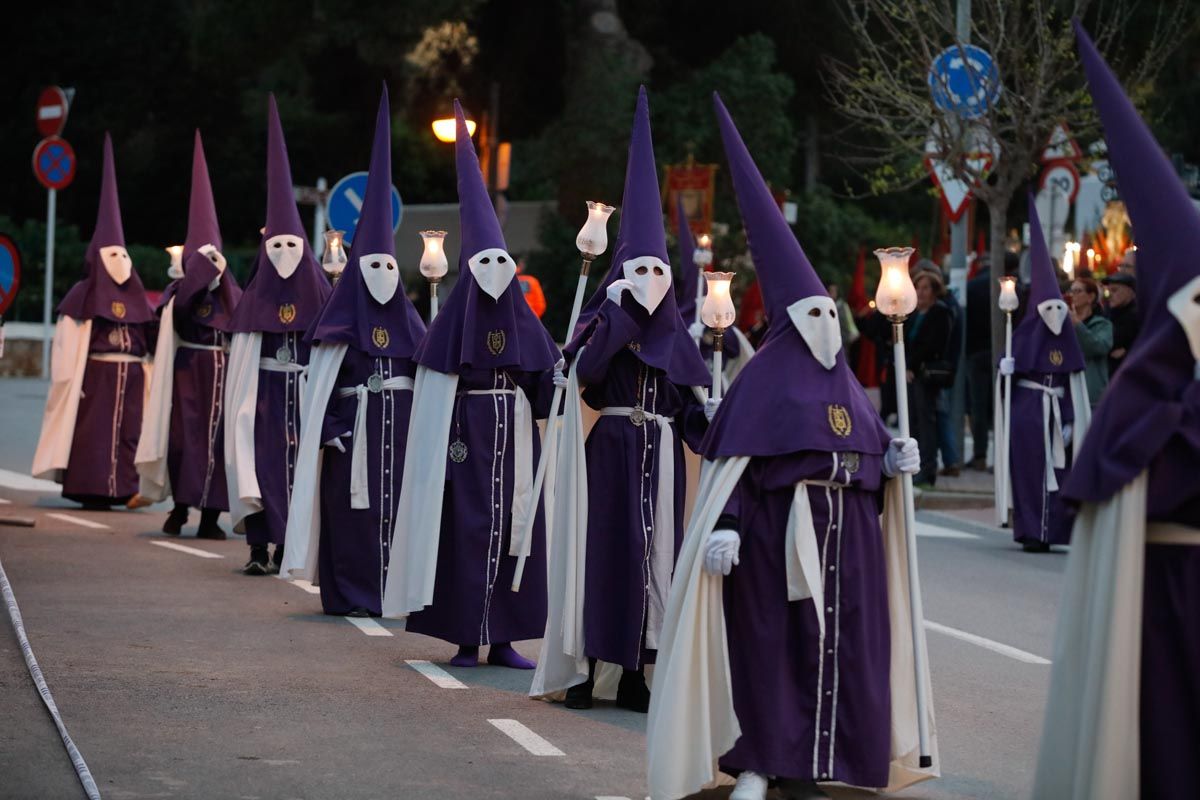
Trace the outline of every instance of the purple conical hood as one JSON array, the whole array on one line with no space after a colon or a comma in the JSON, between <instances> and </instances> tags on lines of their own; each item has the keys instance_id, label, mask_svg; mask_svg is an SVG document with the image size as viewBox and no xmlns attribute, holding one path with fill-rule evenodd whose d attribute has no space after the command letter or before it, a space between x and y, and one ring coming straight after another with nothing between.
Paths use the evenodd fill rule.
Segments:
<instances>
[{"instance_id":1,"label":"purple conical hood","mask_svg":"<svg viewBox=\"0 0 1200 800\"><path fill-rule=\"evenodd\" d=\"M399 358L410 358L425 333L425 325L406 293L401 272L400 283L391 299L383 306L372 297L363 279L358 257L374 254L396 255L392 226L391 203L392 170L389 98L385 83L378 109L367 182L352 249L342 274L314 327L309 332L309 339L324 343L345 343L364 353Z\"/></svg>"},{"instance_id":2,"label":"purple conical hood","mask_svg":"<svg viewBox=\"0 0 1200 800\"><path fill-rule=\"evenodd\" d=\"M624 277L623 262L644 256L656 257L669 267L657 170L654 158L646 90L640 87L631 135L619 231L609 271L581 311L575 335L564 351L573 354L588 341L597 314L607 299L607 288L613 282ZM644 363L665 371L672 382L682 385L701 386L711 383L711 377L678 311L673 292L668 292L651 315L628 294L622 297L622 308L639 323L638 348L631 351Z\"/></svg>"},{"instance_id":3,"label":"purple conical hood","mask_svg":"<svg viewBox=\"0 0 1200 800\"><path fill-rule=\"evenodd\" d=\"M696 320L696 295L699 278L698 269L694 262L695 245L683 204L682 193L677 198L677 218L680 261L679 266L679 277L674 286L674 292L679 313L686 325Z\"/></svg>"},{"instance_id":4,"label":"purple conical hood","mask_svg":"<svg viewBox=\"0 0 1200 800\"><path fill-rule=\"evenodd\" d=\"M553 366L561 356L553 340L526 302L515 275L497 300L483 291L470 271L468 261L474 254L489 248L507 249L488 194L460 104L454 103L456 118L456 158L462 242L459 259L459 277L421 343L415 358L423 366L447 374L458 374L464 369L504 369L513 371L540 372Z\"/></svg>"},{"instance_id":5,"label":"purple conical hood","mask_svg":"<svg viewBox=\"0 0 1200 800\"><path fill-rule=\"evenodd\" d=\"M1200 265L1195 255L1200 248L1200 218L1174 169L1077 19L1075 25L1079 50L1094 103L1102 120L1109 160L1116 172L1120 194L1130 215L1138 248L1138 304L1143 325L1122 366L1106 389L1063 491L1072 500L1098 502L1108 499L1144 470L1150 470L1149 517L1156 519L1197 521L1200 517L1200 485L1194 479L1196 464L1200 463L1200 386L1194 378L1195 362L1183 328L1166 307L1167 299L1200 273Z\"/></svg>"},{"instance_id":6,"label":"purple conical hood","mask_svg":"<svg viewBox=\"0 0 1200 800\"><path fill-rule=\"evenodd\" d=\"M146 322L154 318L154 311L145 295L144 288L136 269L132 268L130 278L118 287L103 266L101 250L106 247L125 247L111 136L106 132L104 140L101 190L96 223L91 240L85 252L85 277L73 286L58 306L58 313L82 320L100 317L129 324Z\"/></svg>"},{"instance_id":7,"label":"purple conical hood","mask_svg":"<svg viewBox=\"0 0 1200 800\"><path fill-rule=\"evenodd\" d=\"M197 128L194 138L194 147L187 233L182 256L185 262L190 255L206 244L212 244L218 249L222 249L222 242L208 169L200 132Z\"/></svg>"},{"instance_id":8,"label":"purple conical hood","mask_svg":"<svg viewBox=\"0 0 1200 800\"><path fill-rule=\"evenodd\" d=\"M235 310L230 328L230 332L267 332L278 333L307 331L317 318L330 292L329 283L314 255L296 210L286 146L273 94L268 103L267 219L254 269ZM295 271L287 278L282 277L271 262L267 252L268 241L274 236L293 236L299 238L302 253ZM192 265L189 260L185 265L185 275Z\"/></svg>"},{"instance_id":9,"label":"purple conical hood","mask_svg":"<svg viewBox=\"0 0 1200 800\"><path fill-rule=\"evenodd\" d=\"M771 196L720 98L713 95L740 209L771 324L765 340L734 381L711 424L700 449L706 458L737 456L774 456L808 451L883 454L891 437L840 350L832 369L825 369L816 359L787 314L787 306L803 297L828 296ZM777 420L794 420L796 424L776 425Z\"/></svg>"},{"instance_id":10,"label":"purple conical hood","mask_svg":"<svg viewBox=\"0 0 1200 800\"><path fill-rule=\"evenodd\" d=\"M826 290L788 225L719 95L714 92L714 104L738 204L744 224L749 248L763 296L769 324L776 325L784 318L787 306L802 298L812 296L827 296Z\"/></svg>"},{"instance_id":11,"label":"purple conical hood","mask_svg":"<svg viewBox=\"0 0 1200 800\"><path fill-rule=\"evenodd\" d=\"M1069 318L1058 335L1053 334L1043 321L1037 310L1037 305L1046 300L1061 300L1062 296L1043 233L1033 196L1029 195L1029 201L1031 286L1027 302L1028 307L1022 321L1013 332L1013 353L1016 371L1020 373L1073 373L1084 369L1083 355Z\"/></svg>"}]
</instances>

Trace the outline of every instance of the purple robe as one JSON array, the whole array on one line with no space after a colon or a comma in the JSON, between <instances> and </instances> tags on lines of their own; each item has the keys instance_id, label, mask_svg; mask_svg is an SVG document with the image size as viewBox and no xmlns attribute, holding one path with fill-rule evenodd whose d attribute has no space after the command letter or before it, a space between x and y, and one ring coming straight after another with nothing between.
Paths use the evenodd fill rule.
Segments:
<instances>
[{"instance_id":1,"label":"purple robe","mask_svg":"<svg viewBox=\"0 0 1200 800\"><path fill-rule=\"evenodd\" d=\"M544 632L547 609L545 524L543 507L539 498L531 545L519 593L510 589L518 558L508 556L511 538L514 467L513 427L514 409L512 394L468 394L473 391L524 390L535 418L547 417L553 388L549 374L466 368L459 373L458 388L449 434L450 444L460 440L467 446L467 456L460 464L447 457L436 579L432 604L408 617L406 630L437 637L462 647L540 638ZM541 447L534 427L532 453L535 465Z\"/></svg>"},{"instance_id":2,"label":"purple robe","mask_svg":"<svg viewBox=\"0 0 1200 800\"><path fill-rule=\"evenodd\" d=\"M153 323L126 324L98 316L92 319L89 350L70 453L62 484L62 496L83 503L124 503L138 491L139 480L134 461L141 425L144 400L145 376L143 364L135 362L108 362L95 360L90 356L119 353L144 358L152 345Z\"/></svg>"},{"instance_id":3,"label":"purple robe","mask_svg":"<svg viewBox=\"0 0 1200 800\"><path fill-rule=\"evenodd\" d=\"M650 588L651 546L658 485L658 450L662 445L662 432L653 420L635 426L627 416L600 416L585 442L589 504L584 615L586 655L633 670L655 661L656 651L644 647ZM582 398L592 409L641 406L646 412L674 418L674 559L682 542L686 472L681 438L697 449L707 425L702 406L689 388L672 384L662 370L642 363L631 349L641 328L627 313L610 303L600 309L591 336L575 366L585 387Z\"/></svg>"},{"instance_id":4,"label":"purple robe","mask_svg":"<svg viewBox=\"0 0 1200 800\"><path fill-rule=\"evenodd\" d=\"M282 545L285 539L286 524L300 435L301 374L297 372L279 372L259 369L254 436L256 475L261 493L263 510L245 518L246 541L249 546ZM281 348L288 348L292 362L304 365L308 363L311 347L302 330L280 333L262 331L260 357L277 358Z\"/></svg>"},{"instance_id":5,"label":"purple robe","mask_svg":"<svg viewBox=\"0 0 1200 800\"><path fill-rule=\"evenodd\" d=\"M405 460L405 449L412 398L412 390L396 390L368 393L365 431L370 509L352 509L350 503L353 432L358 405L357 396L338 397L338 391L366 384L371 374L379 374L384 379L415 375L416 365L407 358L374 357L350 347L344 356L323 423L321 441L341 440L345 453L332 446L323 447L321 479L321 535L319 540L318 571L322 606L326 614L345 614L358 608L379 616Z\"/></svg>"},{"instance_id":6,"label":"purple robe","mask_svg":"<svg viewBox=\"0 0 1200 800\"><path fill-rule=\"evenodd\" d=\"M1069 374L1057 373L1018 373L1013 376L1011 417L1012 429L1010 444L1013 505L1013 539L1019 543L1042 542L1053 545L1069 544L1074 515L1056 491L1050 492L1046 486L1045 426L1042 391L1018 385L1020 380L1028 380L1046 386L1062 389L1063 395L1059 400L1063 428L1074 423L1074 415ZM1055 469L1056 480L1061 488L1069 473L1069 468Z\"/></svg>"},{"instance_id":7,"label":"purple robe","mask_svg":"<svg viewBox=\"0 0 1200 800\"><path fill-rule=\"evenodd\" d=\"M752 457L716 528L735 528L741 534L740 562L724 580L724 604L735 712L743 734L719 762L723 770L746 770L793 779L838 781L859 786L886 786L890 759L890 634L883 541L879 524L882 459L877 456L840 453L836 474L830 453L809 451L780 457ZM846 488L808 487L824 583L825 609L814 609L813 599L788 602L784 555L786 529L796 481L832 479ZM825 634L822 639L814 613L824 614Z\"/></svg>"}]
</instances>

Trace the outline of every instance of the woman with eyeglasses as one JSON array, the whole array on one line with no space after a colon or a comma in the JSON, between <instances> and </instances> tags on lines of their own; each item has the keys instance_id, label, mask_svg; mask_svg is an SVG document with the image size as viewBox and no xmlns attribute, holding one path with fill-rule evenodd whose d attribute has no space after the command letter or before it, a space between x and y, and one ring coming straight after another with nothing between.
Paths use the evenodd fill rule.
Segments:
<instances>
[{"instance_id":1,"label":"woman with eyeglasses","mask_svg":"<svg viewBox=\"0 0 1200 800\"><path fill-rule=\"evenodd\" d=\"M1090 404L1093 410L1098 403L1109 379L1107 357L1112 348L1113 332L1111 321L1100 314L1100 287L1092 277L1080 276L1074 279L1068 292L1071 320L1085 360L1085 376Z\"/></svg>"}]
</instances>

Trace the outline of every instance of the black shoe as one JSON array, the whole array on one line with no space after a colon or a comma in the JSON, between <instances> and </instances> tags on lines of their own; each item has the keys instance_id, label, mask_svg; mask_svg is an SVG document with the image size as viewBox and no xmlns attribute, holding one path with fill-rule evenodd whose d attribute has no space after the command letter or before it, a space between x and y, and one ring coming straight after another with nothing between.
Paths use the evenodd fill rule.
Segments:
<instances>
[{"instance_id":1,"label":"black shoe","mask_svg":"<svg viewBox=\"0 0 1200 800\"><path fill-rule=\"evenodd\" d=\"M265 575L270 574L268 552L266 546L253 546L251 549L251 555L250 559L243 568L243 573L247 575Z\"/></svg>"},{"instance_id":2,"label":"black shoe","mask_svg":"<svg viewBox=\"0 0 1200 800\"><path fill-rule=\"evenodd\" d=\"M345 617L364 618L368 618L372 616L371 612L364 608L360 607L356 607L345 613Z\"/></svg>"},{"instance_id":3,"label":"black shoe","mask_svg":"<svg viewBox=\"0 0 1200 800\"><path fill-rule=\"evenodd\" d=\"M279 574L284 554L284 545L277 545L274 550L270 563L268 567L269 574Z\"/></svg>"},{"instance_id":4,"label":"black shoe","mask_svg":"<svg viewBox=\"0 0 1200 800\"><path fill-rule=\"evenodd\" d=\"M650 692L645 682L645 678L642 672L632 672L627 670L622 672L615 701L616 706L640 713L647 713L650 701Z\"/></svg>"},{"instance_id":5,"label":"black shoe","mask_svg":"<svg viewBox=\"0 0 1200 800\"><path fill-rule=\"evenodd\" d=\"M564 704L565 708L581 710L591 709L593 706L593 699L592 694L594 686L594 682L590 679L582 683L571 687L567 689Z\"/></svg>"},{"instance_id":6,"label":"black shoe","mask_svg":"<svg viewBox=\"0 0 1200 800\"><path fill-rule=\"evenodd\" d=\"M1051 547L1049 543L1037 541L1026 541L1022 543L1022 547L1025 552L1038 553L1050 552Z\"/></svg>"},{"instance_id":7,"label":"black shoe","mask_svg":"<svg viewBox=\"0 0 1200 800\"><path fill-rule=\"evenodd\" d=\"M201 539L222 540L227 540L227 533L219 526L217 522L220 511L213 509L203 509L201 515L201 519L199 527L197 531L196 537Z\"/></svg>"},{"instance_id":8,"label":"black shoe","mask_svg":"<svg viewBox=\"0 0 1200 800\"><path fill-rule=\"evenodd\" d=\"M821 790L815 782L789 779L780 779L778 786L781 793L789 800L827 800L830 796Z\"/></svg>"},{"instance_id":9,"label":"black shoe","mask_svg":"<svg viewBox=\"0 0 1200 800\"><path fill-rule=\"evenodd\" d=\"M185 505L176 505L169 514L162 528L163 533L174 536L180 535L183 526L187 523L188 517L188 507Z\"/></svg>"}]
</instances>

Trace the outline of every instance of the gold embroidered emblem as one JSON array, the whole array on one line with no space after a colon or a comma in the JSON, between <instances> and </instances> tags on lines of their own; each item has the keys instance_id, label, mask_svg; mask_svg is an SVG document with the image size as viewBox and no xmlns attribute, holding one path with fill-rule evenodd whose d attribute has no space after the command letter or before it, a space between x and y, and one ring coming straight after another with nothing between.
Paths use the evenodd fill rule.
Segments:
<instances>
[{"instance_id":1,"label":"gold embroidered emblem","mask_svg":"<svg viewBox=\"0 0 1200 800\"><path fill-rule=\"evenodd\" d=\"M1063 353L1059 350L1056 349L1049 352L1049 360L1052 365L1059 366L1064 362Z\"/></svg>"},{"instance_id":2,"label":"gold embroidered emblem","mask_svg":"<svg viewBox=\"0 0 1200 800\"><path fill-rule=\"evenodd\" d=\"M212 314L213 308L212 304L206 303L198 307L196 315L201 318L207 318Z\"/></svg>"},{"instance_id":3,"label":"gold embroidered emblem","mask_svg":"<svg viewBox=\"0 0 1200 800\"><path fill-rule=\"evenodd\" d=\"M296 318L296 306L290 303L280 304L278 311L278 318L281 323L288 325L292 323Z\"/></svg>"},{"instance_id":4,"label":"gold embroidered emblem","mask_svg":"<svg viewBox=\"0 0 1200 800\"><path fill-rule=\"evenodd\" d=\"M506 346L506 335L503 329L499 329L488 332L486 339L486 345L489 352L494 356L499 356L504 350Z\"/></svg>"},{"instance_id":5,"label":"gold embroidered emblem","mask_svg":"<svg viewBox=\"0 0 1200 800\"><path fill-rule=\"evenodd\" d=\"M387 330L380 326L373 327L372 336L372 341L378 348L383 349L387 347L390 341L390 336Z\"/></svg>"},{"instance_id":6,"label":"gold embroidered emblem","mask_svg":"<svg viewBox=\"0 0 1200 800\"><path fill-rule=\"evenodd\" d=\"M845 438L850 435L852 428L852 421L848 411L845 407L838 404L832 404L828 406L828 421L832 430L837 436Z\"/></svg>"},{"instance_id":7,"label":"gold embroidered emblem","mask_svg":"<svg viewBox=\"0 0 1200 800\"><path fill-rule=\"evenodd\" d=\"M116 301L111 302L111 310L114 316L115 316L119 319L123 319L126 315L126 307L123 302Z\"/></svg>"}]
</instances>

